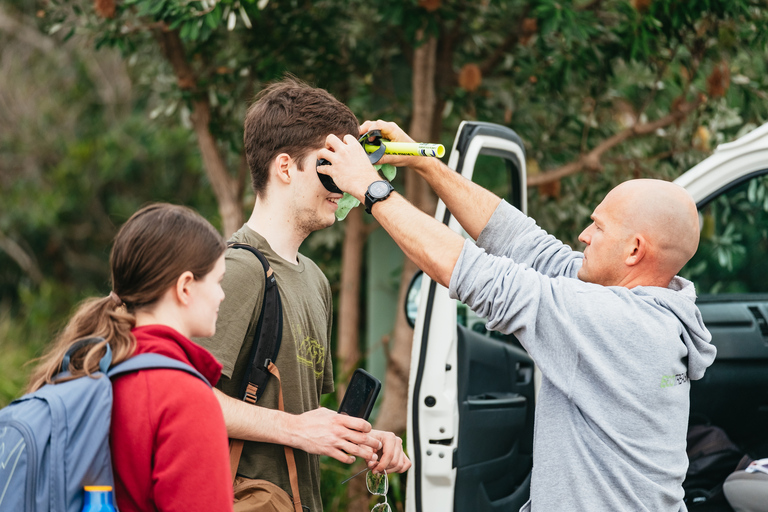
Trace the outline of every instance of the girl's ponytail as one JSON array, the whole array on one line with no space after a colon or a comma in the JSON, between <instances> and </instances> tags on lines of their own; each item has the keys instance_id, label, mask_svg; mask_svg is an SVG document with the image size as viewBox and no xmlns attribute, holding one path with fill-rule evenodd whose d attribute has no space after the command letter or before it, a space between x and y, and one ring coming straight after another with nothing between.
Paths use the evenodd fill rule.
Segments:
<instances>
[{"instance_id":1,"label":"girl's ponytail","mask_svg":"<svg viewBox=\"0 0 768 512\"><path fill-rule=\"evenodd\" d=\"M132 357L135 347L135 340L130 330L135 326L135 318L116 297L113 291L109 296L102 298L90 298L80 304L75 313L49 350L40 358L40 362L31 377L27 392L35 391L44 385L53 382L55 376L62 370L61 366L64 355L75 343L84 338L95 337L105 338L104 342L87 345L76 351L71 357L68 370L74 378L95 373L99 368L99 361L106 351L105 344L110 343L113 365Z\"/></svg>"}]
</instances>

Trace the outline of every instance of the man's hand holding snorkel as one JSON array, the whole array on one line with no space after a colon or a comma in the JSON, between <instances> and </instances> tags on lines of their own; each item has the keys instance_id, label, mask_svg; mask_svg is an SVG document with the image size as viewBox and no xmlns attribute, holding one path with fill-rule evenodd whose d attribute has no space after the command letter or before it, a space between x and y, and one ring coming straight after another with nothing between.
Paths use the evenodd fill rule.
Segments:
<instances>
[{"instance_id":1,"label":"man's hand holding snorkel","mask_svg":"<svg viewBox=\"0 0 768 512\"><path fill-rule=\"evenodd\" d=\"M343 140L334 135L329 135L326 141L326 148L318 152L318 158L327 160L331 165L318 166L318 172L330 175L338 187L361 201L413 262L439 283L447 287L454 267L464 244L463 238L412 205L403 197L391 189L389 183L380 176L371 163L368 155L356 138L351 135L345 136ZM378 163L411 168L423 176L442 198L442 192L452 189L447 196L454 196L473 184L448 168L437 159L418 156L384 154ZM414 142L411 138L394 123L379 121L366 121L361 127L361 134L380 129L383 139L395 142ZM495 200L488 217L492 214L500 199L489 193ZM483 211L490 205L482 205Z\"/></svg>"}]
</instances>

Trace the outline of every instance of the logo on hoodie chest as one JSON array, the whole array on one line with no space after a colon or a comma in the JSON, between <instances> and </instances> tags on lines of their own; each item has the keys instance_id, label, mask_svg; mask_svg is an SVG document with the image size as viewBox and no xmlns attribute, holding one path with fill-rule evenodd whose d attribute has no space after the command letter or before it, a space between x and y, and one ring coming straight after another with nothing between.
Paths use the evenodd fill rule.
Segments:
<instances>
[{"instance_id":1,"label":"logo on hoodie chest","mask_svg":"<svg viewBox=\"0 0 768 512\"><path fill-rule=\"evenodd\" d=\"M684 384L689 381L688 373L686 372L673 375L662 375L660 386L663 390L663 388L669 388L680 385Z\"/></svg>"}]
</instances>

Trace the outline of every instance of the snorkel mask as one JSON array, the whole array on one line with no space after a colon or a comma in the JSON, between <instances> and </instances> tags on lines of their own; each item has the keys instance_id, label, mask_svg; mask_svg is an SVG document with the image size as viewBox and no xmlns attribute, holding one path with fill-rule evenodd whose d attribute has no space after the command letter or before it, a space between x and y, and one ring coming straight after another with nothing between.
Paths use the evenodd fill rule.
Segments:
<instances>
[{"instance_id":1,"label":"snorkel mask","mask_svg":"<svg viewBox=\"0 0 768 512\"><path fill-rule=\"evenodd\" d=\"M372 165L376 164L386 152L387 147L381 143L381 130L371 130L359 138L358 141L368 153L369 160ZM324 187L329 191L335 193L344 193L336 185L330 176L323 173L317 172L319 178ZM325 159L318 159L315 166L330 165L330 162Z\"/></svg>"}]
</instances>

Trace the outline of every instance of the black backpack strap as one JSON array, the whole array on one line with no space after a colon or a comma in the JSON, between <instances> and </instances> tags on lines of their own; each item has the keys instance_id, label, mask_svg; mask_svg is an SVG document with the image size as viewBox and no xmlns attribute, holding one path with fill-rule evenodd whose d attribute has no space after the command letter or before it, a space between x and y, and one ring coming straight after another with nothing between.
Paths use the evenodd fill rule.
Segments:
<instances>
[{"instance_id":1,"label":"black backpack strap","mask_svg":"<svg viewBox=\"0 0 768 512\"><path fill-rule=\"evenodd\" d=\"M283 321L281 300L275 276L266 258L259 250L252 246L244 243L230 242L227 248L245 249L255 255L262 265L265 275L265 284L264 297L245 375L240 390L239 396L244 400L250 403L256 403L262 395L270 376L269 365L276 360L281 345Z\"/></svg>"}]
</instances>

